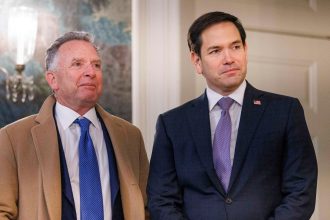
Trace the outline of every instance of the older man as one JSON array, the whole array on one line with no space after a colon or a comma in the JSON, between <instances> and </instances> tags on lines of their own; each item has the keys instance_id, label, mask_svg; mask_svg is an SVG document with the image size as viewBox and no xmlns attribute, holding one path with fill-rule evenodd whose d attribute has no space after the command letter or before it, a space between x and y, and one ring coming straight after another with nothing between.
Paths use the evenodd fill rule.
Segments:
<instances>
[{"instance_id":1,"label":"older man","mask_svg":"<svg viewBox=\"0 0 330 220\"><path fill-rule=\"evenodd\" d=\"M145 188L149 165L140 131L129 123L106 112L97 102L102 92L102 73L100 56L89 34L84 32L69 32L57 39L47 51L46 60L46 79L54 94L48 97L43 104L38 114L30 116L6 126L0 130L0 219L38 219L42 220L51 219L85 220L98 219L145 219Z\"/></svg>"}]
</instances>

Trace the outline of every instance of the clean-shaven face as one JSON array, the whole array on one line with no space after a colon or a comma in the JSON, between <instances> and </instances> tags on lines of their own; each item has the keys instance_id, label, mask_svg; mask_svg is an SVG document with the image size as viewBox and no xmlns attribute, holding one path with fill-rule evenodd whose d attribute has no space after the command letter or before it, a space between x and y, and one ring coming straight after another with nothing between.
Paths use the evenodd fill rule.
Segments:
<instances>
[{"instance_id":1,"label":"clean-shaven face","mask_svg":"<svg viewBox=\"0 0 330 220\"><path fill-rule=\"evenodd\" d=\"M236 90L246 77L247 67L247 47L243 43L238 30L234 24L230 22L222 22L211 26L204 30L201 35L201 39L202 43L201 48L201 53L200 57L194 52L191 53L192 61L194 63L196 71L204 76L209 87L220 94L226 96Z\"/></svg>"},{"instance_id":2,"label":"clean-shaven face","mask_svg":"<svg viewBox=\"0 0 330 220\"><path fill-rule=\"evenodd\" d=\"M79 113L85 113L96 104L102 92L102 79L101 60L96 50L91 43L81 40L73 40L65 43L60 47L55 58L56 66L54 71L47 72L47 80L51 87L55 92L57 101Z\"/></svg>"}]
</instances>

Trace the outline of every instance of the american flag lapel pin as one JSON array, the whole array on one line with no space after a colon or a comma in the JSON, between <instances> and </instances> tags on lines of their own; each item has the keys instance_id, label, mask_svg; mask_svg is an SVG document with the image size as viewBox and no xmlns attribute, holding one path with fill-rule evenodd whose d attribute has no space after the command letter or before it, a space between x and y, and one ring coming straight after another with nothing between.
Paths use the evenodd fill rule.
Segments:
<instances>
[{"instance_id":1,"label":"american flag lapel pin","mask_svg":"<svg viewBox=\"0 0 330 220\"><path fill-rule=\"evenodd\" d=\"M261 101L256 99L257 100L253 100L253 104L256 105L261 105Z\"/></svg>"}]
</instances>

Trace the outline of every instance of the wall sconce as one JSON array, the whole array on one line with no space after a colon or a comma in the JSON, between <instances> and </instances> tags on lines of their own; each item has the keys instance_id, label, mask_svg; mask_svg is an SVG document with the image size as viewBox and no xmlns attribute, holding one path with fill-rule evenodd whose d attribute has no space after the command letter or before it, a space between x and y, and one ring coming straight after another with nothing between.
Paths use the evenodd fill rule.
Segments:
<instances>
[{"instance_id":1,"label":"wall sconce","mask_svg":"<svg viewBox=\"0 0 330 220\"><path fill-rule=\"evenodd\" d=\"M10 74L4 67L0 67L0 71L4 73L6 77L6 98L16 103L19 99L22 103L29 99L29 101L33 100L35 95L34 92L34 81L33 76L26 76L24 73L25 63L32 58L35 50L38 22L38 16L37 11L32 8L21 6L19 7L14 7L9 10L8 31L8 43L9 53L15 61L16 65L16 71L14 74Z\"/></svg>"}]
</instances>

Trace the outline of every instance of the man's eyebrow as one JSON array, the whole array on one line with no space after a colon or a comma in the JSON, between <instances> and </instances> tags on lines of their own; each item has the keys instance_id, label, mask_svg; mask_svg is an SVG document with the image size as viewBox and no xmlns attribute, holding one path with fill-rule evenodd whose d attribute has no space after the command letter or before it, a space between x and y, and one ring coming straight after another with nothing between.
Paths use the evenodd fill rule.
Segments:
<instances>
[{"instance_id":1,"label":"man's eyebrow","mask_svg":"<svg viewBox=\"0 0 330 220\"><path fill-rule=\"evenodd\" d=\"M83 58L76 57L72 58L71 62L75 62L78 61L83 62L87 61ZM94 59L90 61L94 63L97 62L101 63L101 59Z\"/></svg>"},{"instance_id":2,"label":"man's eyebrow","mask_svg":"<svg viewBox=\"0 0 330 220\"><path fill-rule=\"evenodd\" d=\"M85 59L81 58L73 57L75 58L72 58L71 62L78 61L83 61Z\"/></svg>"},{"instance_id":3,"label":"man's eyebrow","mask_svg":"<svg viewBox=\"0 0 330 220\"><path fill-rule=\"evenodd\" d=\"M242 44L244 43L240 40L235 40L237 41L234 41L230 44Z\"/></svg>"},{"instance_id":4,"label":"man's eyebrow","mask_svg":"<svg viewBox=\"0 0 330 220\"><path fill-rule=\"evenodd\" d=\"M223 47L217 46L211 46L207 48L207 52L208 51L215 49L220 49Z\"/></svg>"},{"instance_id":5,"label":"man's eyebrow","mask_svg":"<svg viewBox=\"0 0 330 220\"><path fill-rule=\"evenodd\" d=\"M101 59L94 59L90 62L95 62L93 63L97 62L101 63Z\"/></svg>"},{"instance_id":6,"label":"man's eyebrow","mask_svg":"<svg viewBox=\"0 0 330 220\"><path fill-rule=\"evenodd\" d=\"M207 52L208 51L215 49L221 49L224 47L215 45L213 46L211 46L207 48ZM243 44L241 40L236 40L232 42L231 41L230 45L239 44Z\"/></svg>"}]
</instances>

